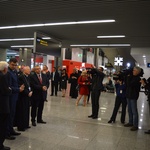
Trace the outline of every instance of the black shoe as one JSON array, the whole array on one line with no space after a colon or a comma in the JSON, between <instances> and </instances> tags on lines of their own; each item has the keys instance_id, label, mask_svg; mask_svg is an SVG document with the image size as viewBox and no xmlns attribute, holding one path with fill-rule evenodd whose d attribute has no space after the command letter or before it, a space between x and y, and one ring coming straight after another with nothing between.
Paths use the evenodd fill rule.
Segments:
<instances>
[{"instance_id":1,"label":"black shoe","mask_svg":"<svg viewBox=\"0 0 150 150\"><path fill-rule=\"evenodd\" d=\"M48 102L48 100L45 100L45 102Z\"/></svg>"},{"instance_id":2,"label":"black shoe","mask_svg":"<svg viewBox=\"0 0 150 150\"><path fill-rule=\"evenodd\" d=\"M21 133L14 131L9 134L12 135L17 136L21 134Z\"/></svg>"},{"instance_id":3,"label":"black shoe","mask_svg":"<svg viewBox=\"0 0 150 150\"><path fill-rule=\"evenodd\" d=\"M115 121L111 120L109 120L108 123L115 123Z\"/></svg>"},{"instance_id":4,"label":"black shoe","mask_svg":"<svg viewBox=\"0 0 150 150\"><path fill-rule=\"evenodd\" d=\"M97 116L93 116L92 119L98 119L98 117Z\"/></svg>"},{"instance_id":5,"label":"black shoe","mask_svg":"<svg viewBox=\"0 0 150 150\"><path fill-rule=\"evenodd\" d=\"M16 129L19 131L25 131L25 129L21 128Z\"/></svg>"},{"instance_id":6,"label":"black shoe","mask_svg":"<svg viewBox=\"0 0 150 150\"><path fill-rule=\"evenodd\" d=\"M134 125L132 124L128 123L123 126L125 127L132 127Z\"/></svg>"},{"instance_id":7,"label":"black shoe","mask_svg":"<svg viewBox=\"0 0 150 150\"><path fill-rule=\"evenodd\" d=\"M25 128L27 129L32 128L30 127L32 126L28 126L28 127Z\"/></svg>"},{"instance_id":8,"label":"black shoe","mask_svg":"<svg viewBox=\"0 0 150 150\"><path fill-rule=\"evenodd\" d=\"M10 150L10 147L5 146L0 150Z\"/></svg>"},{"instance_id":9,"label":"black shoe","mask_svg":"<svg viewBox=\"0 0 150 150\"><path fill-rule=\"evenodd\" d=\"M15 140L17 138L13 136L6 136L5 139L10 140Z\"/></svg>"},{"instance_id":10,"label":"black shoe","mask_svg":"<svg viewBox=\"0 0 150 150\"><path fill-rule=\"evenodd\" d=\"M147 134L150 134L150 130L146 131L143 133Z\"/></svg>"},{"instance_id":11,"label":"black shoe","mask_svg":"<svg viewBox=\"0 0 150 150\"><path fill-rule=\"evenodd\" d=\"M32 122L32 126L36 126L36 123L34 122Z\"/></svg>"},{"instance_id":12,"label":"black shoe","mask_svg":"<svg viewBox=\"0 0 150 150\"><path fill-rule=\"evenodd\" d=\"M36 122L39 123L46 124L46 122L42 120Z\"/></svg>"},{"instance_id":13,"label":"black shoe","mask_svg":"<svg viewBox=\"0 0 150 150\"><path fill-rule=\"evenodd\" d=\"M53 94L49 95L52 96L53 96Z\"/></svg>"},{"instance_id":14,"label":"black shoe","mask_svg":"<svg viewBox=\"0 0 150 150\"><path fill-rule=\"evenodd\" d=\"M129 130L134 131L138 130L138 127L133 126L133 127Z\"/></svg>"},{"instance_id":15,"label":"black shoe","mask_svg":"<svg viewBox=\"0 0 150 150\"><path fill-rule=\"evenodd\" d=\"M93 116L94 115L90 115L89 117L88 115L88 118L92 118Z\"/></svg>"}]
</instances>

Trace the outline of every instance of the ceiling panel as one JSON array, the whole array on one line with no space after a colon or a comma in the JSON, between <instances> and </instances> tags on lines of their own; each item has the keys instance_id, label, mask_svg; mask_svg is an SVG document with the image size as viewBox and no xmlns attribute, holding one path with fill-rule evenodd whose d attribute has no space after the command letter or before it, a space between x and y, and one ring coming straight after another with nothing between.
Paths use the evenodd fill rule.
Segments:
<instances>
[{"instance_id":1,"label":"ceiling panel","mask_svg":"<svg viewBox=\"0 0 150 150\"><path fill-rule=\"evenodd\" d=\"M131 47L124 49L125 48L115 47L118 49L126 51L126 58L129 59L131 58L130 51L129 49L133 47L150 47L150 10L150 1L140 1L136 0L132 1L126 1L124 0L120 1L112 0L106 1L84 0L68 0L70 1L58 0L53 1L47 0L38 1L32 0L25 1L19 0L4 0L0 2L0 27L4 26L17 25L29 24L46 23L51 23L73 21L99 20L106 19L114 19L117 21L114 23L92 24L72 25L60 26L38 27L14 29L10 29L0 30L0 39L9 38L14 38L33 37L33 33L36 31L39 31L62 40L62 47L70 47L71 44L122 44L124 43L131 44ZM24 41L20 42L0 42L0 48L10 48L11 45L20 45L31 44L31 41ZM124 35L127 37L120 39L99 39L95 38L99 35ZM107 53L111 57L109 54L110 52Z\"/></svg>"}]
</instances>

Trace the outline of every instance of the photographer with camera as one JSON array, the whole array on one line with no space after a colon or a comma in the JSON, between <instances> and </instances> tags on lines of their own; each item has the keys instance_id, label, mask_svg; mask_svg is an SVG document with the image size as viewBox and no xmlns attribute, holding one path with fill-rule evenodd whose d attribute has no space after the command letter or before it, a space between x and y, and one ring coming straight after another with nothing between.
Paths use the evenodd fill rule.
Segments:
<instances>
[{"instance_id":1,"label":"photographer with camera","mask_svg":"<svg viewBox=\"0 0 150 150\"><path fill-rule=\"evenodd\" d=\"M103 67L99 67L99 69L95 69L97 68L93 65L91 66L92 68L90 72L92 75L92 83L91 87L92 91L91 92L92 108L92 114L89 116L88 117L93 119L97 119L98 118L99 108L99 100L101 93L101 92L103 89L104 88L102 83L105 75L103 72Z\"/></svg>"},{"instance_id":2,"label":"photographer with camera","mask_svg":"<svg viewBox=\"0 0 150 150\"><path fill-rule=\"evenodd\" d=\"M124 82L123 78L118 78L118 80L115 80L116 96L115 103L112 115L109 121L107 122L110 123L115 123L117 114L119 109L120 105L122 105L122 111L120 120L123 125L125 121L126 111L127 102L126 97L126 86Z\"/></svg>"},{"instance_id":3,"label":"photographer with camera","mask_svg":"<svg viewBox=\"0 0 150 150\"><path fill-rule=\"evenodd\" d=\"M146 96L147 94L148 101L147 99L149 106L149 113L150 111L150 77L146 80L144 77L141 81L141 83L143 87L145 90L144 94L145 93ZM150 130L146 131L145 130L145 134L150 134Z\"/></svg>"},{"instance_id":4,"label":"photographer with camera","mask_svg":"<svg viewBox=\"0 0 150 150\"><path fill-rule=\"evenodd\" d=\"M138 122L139 118L138 115L137 102L139 95L141 84L141 78L140 78L143 74L143 70L139 67L135 66L137 67L134 67L132 72L129 72L126 78L126 95L128 107L129 121L128 123L123 126L127 127L131 127L130 131L134 131L138 130Z\"/></svg>"}]
</instances>

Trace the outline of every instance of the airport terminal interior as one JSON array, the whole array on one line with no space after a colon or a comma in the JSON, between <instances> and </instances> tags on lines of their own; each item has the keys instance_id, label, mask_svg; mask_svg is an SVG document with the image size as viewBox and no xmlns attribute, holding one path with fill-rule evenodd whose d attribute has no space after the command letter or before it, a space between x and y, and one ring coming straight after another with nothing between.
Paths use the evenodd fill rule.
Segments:
<instances>
[{"instance_id":1,"label":"airport terminal interior","mask_svg":"<svg viewBox=\"0 0 150 150\"><path fill-rule=\"evenodd\" d=\"M50 72L52 72L53 67L57 67L66 68L69 77L75 67L81 71L94 65L98 68L102 65L107 73L113 78L112 73L135 66L140 66L144 71L144 78L148 79L150 77L149 73L150 65L150 1L118 1L112 0L108 1L76 0L71 0L67 1L61 0L24 1L12 0L0 0L0 61L7 61L14 56L18 61L19 66L18 71L23 64L32 68L36 65L40 66L47 65ZM138 99L139 126L137 131L131 131L129 127L124 127L120 120L121 114L121 107L119 109L115 123L108 123L112 114L115 102L115 92L103 91L100 97L100 106L98 119L93 119L88 117L92 111L91 97L89 102L84 108L82 99L77 107L76 104L76 99L69 97L70 85L68 82L66 97L62 97L62 92L59 90L57 96L50 96L51 92L51 85L48 90L47 101L44 103L43 118L46 124L37 123L37 126L32 126L30 118L30 128L25 131L17 131L17 127L13 128L22 135L16 136L16 140L5 140L4 145L9 147L13 150L150 150L150 135L144 132L150 130L150 110L146 95L142 90ZM125 123L129 122L127 109ZM106 79L105 77L104 84Z\"/></svg>"},{"instance_id":2,"label":"airport terminal interior","mask_svg":"<svg viewBox=\"0 0 150 150\"><path fill-rule=\"evenodd\" d=\"M115 97L115 93L102 92L100 98L100 102L99 119L93 119L87 117L91 114L91 102L84 108L82 99L77 107L75 104L76 99L69 98L69 85L68 85L66 97L62 97L62 93L58 91L58 96L51 96L48 93L48 102L45 102L43 117L43 120L47 122L46 124L38 124L34 128L31 124L31 128L20 134L22 135L17 136L15 140L6 140L4 144L11 147L12 150L80 150L141 150L150 150L150 135L143 133L150 128L149 112L149 108L147 100L147 97L142 91L138 100L139 124L139 131L130 131L130 127L126 127L120 122L121 108L117 115L116 123L110 124L107 123L111 117L114 105ZM126 124L128 121L128 112L126 115Z\"/></svg>"}]
</instances>

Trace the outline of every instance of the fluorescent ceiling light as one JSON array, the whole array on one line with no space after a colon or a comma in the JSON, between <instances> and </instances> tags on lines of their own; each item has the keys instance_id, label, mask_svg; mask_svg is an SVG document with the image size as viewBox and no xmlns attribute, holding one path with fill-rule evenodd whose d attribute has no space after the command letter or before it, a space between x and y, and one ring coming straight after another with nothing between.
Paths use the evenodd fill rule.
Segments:
<instances>
[{"instance_id":1,"label":"fluorescent ceiling light","mask_svg":"<svg viewBox=\"0 0 150 150\"><path fill-rule=\"evenodd\" d=\"M110 20L97 20L85 21L81 21L67 22L53 23L49 23L37 24L23 25L9 26L4 26L0 27L1 31L3 29L8 29L21 28L36 27L46 26L50 26L65 25L69 25L82 24L86 24L101 23L109 23L114 22L116 21L112 19Z\"/></svg>"},{"instance_id":2,"label":"fluorescent ceiling light","mask_svg":"<svg viewBox=\"0 0 150 150\"><path fill-rule=\"evenodd\" d=\"M17 38L15 39L0 39L0 43L1 42L14 41L23 41L30 40L34 40L34 38Z\"/></svg>"},{"instance_id":3,"label":"fluorescent ceiling light","mask_svg":"<svg viewBox=\"0 0 150 150\"><path fill-rule=\"evenodd\" d=\"M10 55L16 55L18 53L13 53L12 54L11 52L6 54Z\"/></svg>"},{"instance_id":4,"label":"fluorescent ceiling light","mask_svg":"<svg viewBox=\"0 0 150 150\"><path fill-rule=\"evenodd\" d=\"M49 37L45 37L41 38L46 40L47 39L52 39Z\"/></svg>"},{"instance_id":5,"label":"fluorescent ceiling light","mask_svg":"<svg viewBox=\"0 0 150 150\"><path fill-rule=\"evenodd\" d=\"M72 47L89 47L93 46L100 47L121 47L126 46L124 47L129 46L131 45L129 44L79 44L75 45L69 45Z\"/></svg>"},{"instance_id":6,"label":"fluorescent ceiling light","mask_svg":"<svg viewBox=\"0 0 150 150\"><path fill-rule=\"evenodd\" d=\"M126 36L124 35L114 35L110 36L97 36L97 38L124 38Z\"/></svg>"},{"instance_id":7,"label":"fluorescent ceiling light","mask_svg":"<svg viewBox=\"0 0 150 150\"><path fill-rule=\"evenodd\" d=\"M27 47L25 48L30 47L31 47L32 49L33 45L15 45L10 47L14 48L18 48Z\"/></svg>"}]
</instances>

